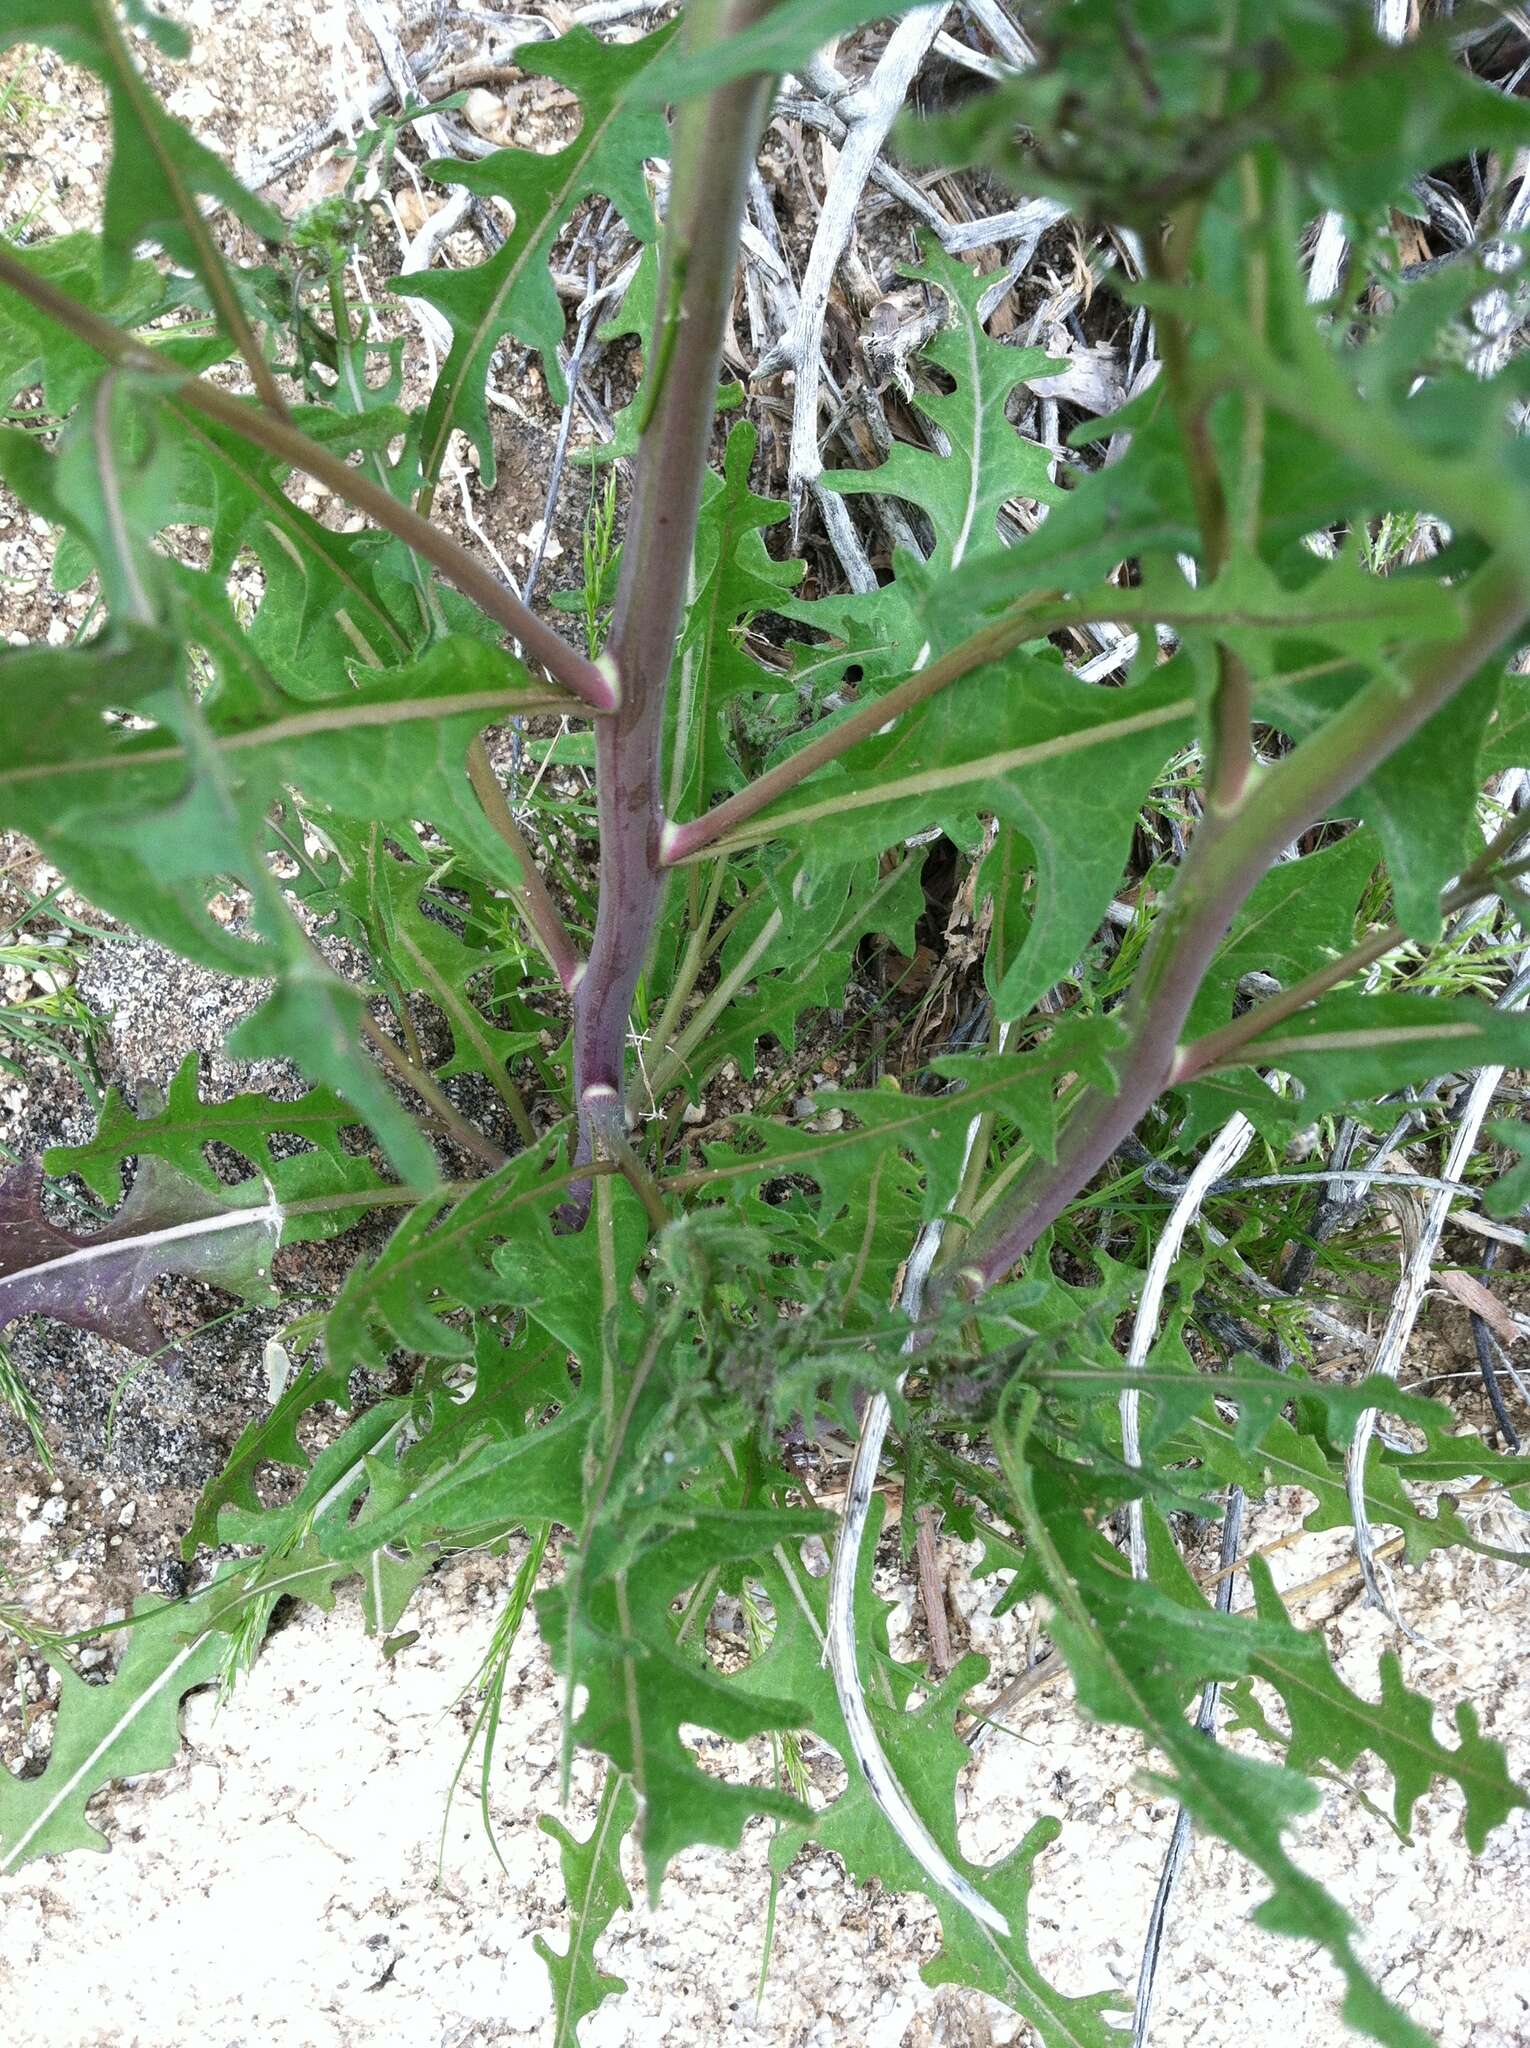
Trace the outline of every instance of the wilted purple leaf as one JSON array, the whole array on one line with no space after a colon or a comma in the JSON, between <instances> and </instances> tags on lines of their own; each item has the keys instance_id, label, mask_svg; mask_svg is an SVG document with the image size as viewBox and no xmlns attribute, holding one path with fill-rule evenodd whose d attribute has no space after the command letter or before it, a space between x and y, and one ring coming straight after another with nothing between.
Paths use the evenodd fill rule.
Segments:
<instances>
[{"instance_id":1,"label":"wilted purple leaf","mask_svg":"<svg viewBox=\"0 0 1530 2048\"><path fill-rule=\"evenodd\" d=\"M148 1314L145 1296L155 1280L168 1273L209 1282L247 1299L271 1297L270 1269L280 1232L281 1210L275 1200L233 1207L157 1159L144 1159L132 1190L113 1218L99 1231L81 1236L55 1226L44 1214L39 1196L45 1178L37 1162L24 1163L0 1182L0 1332L22 1315L35 1314L99 1334L146 1355L166 1349L166 1338Z\"/></svg>"}]
</instances>

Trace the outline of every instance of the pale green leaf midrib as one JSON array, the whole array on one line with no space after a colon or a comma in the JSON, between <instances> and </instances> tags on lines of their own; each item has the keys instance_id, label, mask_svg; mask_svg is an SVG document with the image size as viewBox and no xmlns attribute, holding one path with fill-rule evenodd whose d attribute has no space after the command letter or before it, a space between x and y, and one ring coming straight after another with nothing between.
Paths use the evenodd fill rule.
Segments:
<instances>
[{"instance_id":1,"label":"pale green leaf midrib","mask_svg":"<svg viewBox=\"0 0 1530 2048\"><path fill-rule=\"evenodd\" d=\"M499 322L499 314L530 265L533 255L550 229L555 233L566 207L576 203L570 196L585 169L595 159L600 145L625 110L625 94L613 102L603 120L582 128L579 141L588 145L580 150L578 142L570 146L574 153L568 176L561 182L506 273L488 308L472 329L470 339L461 348L461 367L449 385L444 366L436 393L446 388L438 428L421 463L426 490L434 485L454 428L460 395L479 356Z\"/></svg>"},{"instance_id":2,"label":"pale green leaf midrib","mask_svg":"<svg viewBox=\"0 0 1530 2048\"><path fill-rule=\"evenodd\" d=\"M53 1792L33 1820L0 1861L0 1874L12 1868L96 1767L118 1746L132 1726L154 1703L201 1646L206 1637L200 1635L179 1652L151 1684L136 1695L98 1743Z\"/></svg>"},{"instance_id":3,"label":"pale green leaf midrib","mask_svg":"<svg viewBox=\"0 0 1530 2048\"><path fill-rule=\"evenodd\" d=\"M1195 702L1190 696L1132 716L1062 734L1046 740L855 789L840 786L817 802L789 811L768 813L727 835L726 846L739 846L810 824L822 817L990 781L994 778L1134 736L1194 716Z\"/></svg>"},{"instance_id":4,"label":"pale green leaf midrib","mask_svg":"<svg viewBox=\"0 0 1530 2048\"><path fill-rule=\"evenodd\" d=\"M431 698L320 707L234 734L209 735L209 743L218 755L277 747L326 733L437 721L481 714L486 723L499 713L544 708L521 692L488 690ZM93 755L72 760L21 764L0 768L0 787L184 762L191 759L191 750L181 743L172 743L113 754Z\"/></svg>"},{"instance_id":5,"label":"pale green leaf midrib","mask_svg":"<svg viewBox=\"0 0 1530 2048\"><path fill-rule=\"evenodd\" d=\"M588 1874L576 1911L571 1915L569 1945L565 1960L568 1967L556 2017L554 2048L565 2048L570 2039L577 2040L577 2017L576 2010L577 1974L576 1959L584 1951L587 1929L594 1912L594 1895L597 1889L600 1858L604 1851L607 1836L615 1822L619 1798L614 1794L603 1800L596 1828L583 1848L588 1858ZM616 1767L608 1762L607 1768L614 1776ZM592 1951L588 1959L593 1970L594 1963Z\"/></svg>"},{"instance_id":6,"label":"pale green leaf midrib","mask_svg":"<svg viewBox=\"0 0 1530 2048\"><path fill-rule=\"evenodd\" d=\"M1502 1792L1502 1782L1460 1749L1450 1750L1430 1739L1420 1739L1401 1718L1387 1718L1384 1702L1371 1702L1345 1688L1343 1712L1375 1732L1375 1738L1366 1745L1384 1762L1396 1781L1398 1773L1381 1741L1391 1748L1404 1748L1426 1767L1429 1781L1449 1774L1466 1791L1469 1779L1482 1794ZM1265 1675L1281 1694L1302 1693L1322 1712L1333 1713L1336 1705L1322 1687L1308 1679L1301 1669L1273 1652L1259 1653L1252 1676Z\"/></svg>"}]
</instances>

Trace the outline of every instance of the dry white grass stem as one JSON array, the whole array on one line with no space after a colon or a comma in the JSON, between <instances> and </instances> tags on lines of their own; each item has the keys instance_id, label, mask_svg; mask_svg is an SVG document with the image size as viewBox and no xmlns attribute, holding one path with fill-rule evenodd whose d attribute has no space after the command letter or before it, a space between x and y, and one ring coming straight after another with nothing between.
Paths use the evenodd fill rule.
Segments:
<instances>
[{"instance_id":1,"label":"dry white grass stem","mask_svg":"<svg viewBox=\"0 0 1530 2048\"><path fill-rule=\"evenodd\" d=\"M1449 1188L1436 1191L1422 1209L1372 1362L1370 1379L1396 1380L1429 1284L1431 1270L1455 1195ZM1398 1622L1398 1617L1388 1589L1386 1567L1376 1558L1376 1541L1365 1498L1365 1469L1381 1410L1371 1408L1362 1418L1346 1455L1346 1478L1357 1553L1369 1600ZM1490 1066L1479 1071L1473 1079L1445 1164L1443 1180L1459 1181L1468 1166L1494 1095L1505 1073L1503 1066ZM1520 1009L1530 988L1530 950L1526 949L1515 977L1496 1005L1502 1009Z\"/></svg>"},{"instance_id":2,"label":"dry white grass stem","mask_svg":"<svg viewBox=\"0 0 1530 2048\"><path fill-rule=\"evenodd\" d=\"M805 494L823 472L818 437L821 353L824 323L835 272L854 232L856 212L878 154L949 9L944 0L911 13L896 28L869 79L855 91L841 91L834 108L846 125L838 161L826 192L804 274L797 319L758 368L757 376L768 376L790 368L795 378L788 481L795 533L799 532Z\"/></svg>"},{"instance_id":3,"label":"dry white grass stem","mask_svg":"<svg viewBox=\"0 0 1530 2048\"><path fill-rule=\"evenodd\" d=\"M851 1742L853 1764L860 1771L876 1804L929 1880L986 1926L1005 1937L1010 1931L1007 1920L952 1863L934 1839L897 1778L870 1715L860 1672L854 1614L855 1587L868 1514L891 1414L887 1397L877 1392L869 1402L861 1426L831 1565L826 1654ZM928 1282L948 1221L943 1215L924 1225L908 1261L899 1305L915 1324L922 1312ZM981 1117L969 1122L958 1184L964 1179L981 1126ZM908 1356L917 1350L918 1329L911 1329L902 1349ZM999 1050L1003 1050L1009 1027L1000 1026Z\"/></svg>"},{"instance_id":4,"label":"dry white grass stem","mask_svg":"<svg viewBox=\"0 0 1530 2048\"><path fill-rule=\"evenodd\" d=\"M1172 1266L1179 1255L1186 1234L1208 1192L1240 1158L1254 1136L1252 1124L1238 1112L1222 1128L1183 1185L1150 1260L1134 1320L1124 1368L1129 1376L1141 1372L1157 1333L1163 1297ZM1122 1390L1119 1403L1125 1461L1136 1469L1141 1466L1140 1429L1140 1389L1129 1386ZM1133 1578L1144 1580L1149 1576L1141 1498L1133 1500L1128 1506L1128 1546Z\"/></svg>"}]
</instances>

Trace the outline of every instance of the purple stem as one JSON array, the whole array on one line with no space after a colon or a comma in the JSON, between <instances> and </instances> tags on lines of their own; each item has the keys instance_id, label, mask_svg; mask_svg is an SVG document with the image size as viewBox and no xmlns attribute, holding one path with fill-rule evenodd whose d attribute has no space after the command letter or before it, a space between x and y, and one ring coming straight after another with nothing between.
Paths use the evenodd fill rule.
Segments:
<instances>
[{"instance_id":1,"label":"purple stem","mask_svg":"<svg viewBox=\"0 0 1530 2048\"><path fill-rule=\"evenodd\" d=\"M1037 639L1096 610L1097 606L1059 604L1052 593L1037 593L892 689L873 698L700 817L686 822L665 821L660 855L666 868L681 865L696 858L826 765L838 759L893 720L984 665L993 662L1025 640Z\"/></svg>"},{"instance_id":2,"label":"purple stem","mask_svg":"<svg viewBox=\"0 0 1530 2048\"><path fill-rule=\"evenodd\" d=\"M157 379L171 403L189 406L320 483L400 539L520 642L524 654L597 714L611 710L612 688L605 670L569 645L452 537L394 497L383 486L281 418L194 375L142 345L23 264L0 240L0 281L85 342L111 364Z\"/></svg>"},{"instance_id":3,"label":"purple stem","mask_svg":"<svg viewBox=\"0 0 1530 2048\"><path fill-rule=\"evenodd\" d=\"M1208 812L1168 903L1155 926L1125 1008L1130 1037L1120 1065L1120 1090L1088 1097L1063 1134L1055 1163L1040 1162L1024 1177L998 1216L980 1232L957 1273L948 1268L940 1286L945 1292L956 1280L974 1296L1000 1281L1080 1192L1166 1088L1181 1079L1179 1034L1211 959L1243 900L1286 843L1324 815L1439 710L1520 627L1530 607L1521 574L1500 559L1481 569L1470 590L1467 631L1458 642L1420 657L1405 693L1390 679L1373 683L1262 780L1227 814Z\"/></svg>"},{"instance_id":4,"label":"purple stem","mask_svg":"<svg viewBox=\"0 0 1530 2048\"><path fill-rule=\"evenodd\" d=\"M737 80L682 108L678 119L651 376L657 381L638 448L636 480L609 645L620 692L619 706L596 729L597 802L600 832L599 903L590 956L574 999L574 1080L579 1119L578 1164L613 1150L624 1134L624 1050L632 1002L660 911L666 876L659 857L663 814L660 772L666 689L687 594L693 543L715 412L725 323L732 303L739 234L748 178L767 103L768 78ZM769 13L774 0L716 0L686 11L692 45L734 35ZM587 1213L590 1184L578 1185L570 1210Z\"/></svg>"}]
</instances>

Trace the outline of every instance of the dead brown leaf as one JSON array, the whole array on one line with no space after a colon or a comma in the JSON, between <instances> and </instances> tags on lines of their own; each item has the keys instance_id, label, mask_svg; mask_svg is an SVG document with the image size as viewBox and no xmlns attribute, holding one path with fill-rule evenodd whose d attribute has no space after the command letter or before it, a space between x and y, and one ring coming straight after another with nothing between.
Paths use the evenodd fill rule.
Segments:
<instances>
[{"instance_id":1,"label":"dead brown leaf","mask_svg":"<svg viewBox=\"0 0 1530 2048\"><path fill-rule=\"evenodd\" d=\"M1481 1316L1503 1344L1511 1345L1519 1340L1523 1334L1491 1289L1474 1276L1458 1269L1445 1269L1437 1272L1436 1279L1465 1308Z\"/></svg>"}]
</instances>

